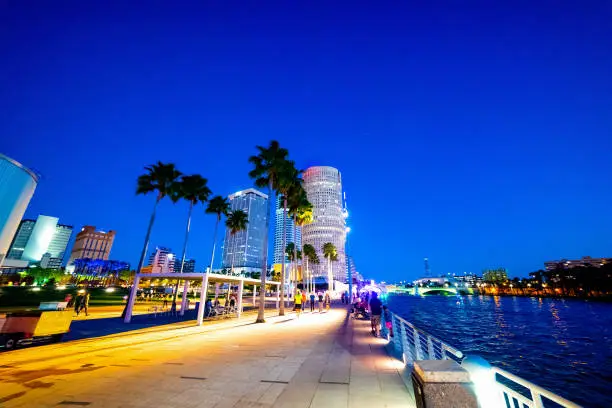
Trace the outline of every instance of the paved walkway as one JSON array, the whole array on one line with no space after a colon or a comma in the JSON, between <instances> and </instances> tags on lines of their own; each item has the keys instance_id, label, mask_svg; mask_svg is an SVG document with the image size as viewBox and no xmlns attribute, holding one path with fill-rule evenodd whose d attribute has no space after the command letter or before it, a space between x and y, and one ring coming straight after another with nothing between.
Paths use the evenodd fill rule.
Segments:
<instances>
[{"instance_id":1,"label":"paved walkway","mask_svg":"<svg viewBox=\"0 0 612 408\"><path fill-rule=\"evenodd\" d=\"M98 338L14 351L0 354L0 407L37 407L76 406L136 408L141 407L216 407L314 407L414 407L413 398L405 386L400 373L402 364L386 355L383 348L386 341L372 337L369 333L369 322L349 319L345 310L338 308L322 314L304 313L298 320L294 315L268 318L267 324L252 324L253 316L201 327L177 327L170 330L145 330Z\"/></svg>"}]
</instances>

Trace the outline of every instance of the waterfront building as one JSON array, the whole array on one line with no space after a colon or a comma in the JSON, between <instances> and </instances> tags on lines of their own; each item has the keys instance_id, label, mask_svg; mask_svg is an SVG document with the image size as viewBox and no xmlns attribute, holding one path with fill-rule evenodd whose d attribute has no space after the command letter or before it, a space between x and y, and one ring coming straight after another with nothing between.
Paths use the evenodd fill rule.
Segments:
<instances>
[{"instance_id":1,"label":"waterfront building","mask_svg":"<svg viewBox=\"0 0 612 408\"><path fill-rule=\"evenodd\" d=\"M505 268L498 268L494 269L488 269L483 271L482 277L483 281L487 282L502 283L508 281L507 272Z\"/></svg>"},{"instance_id":2,"label":"waterfront building","mask_svg":"<svg viewBox=\"0 0 612 408\"><path fill-rule=\"evenodd\" d=\"M292 218L288 214L284 212L282 196L278 195L276 198L275 223L274 238L274 252L273 263L276 265L280 265L284 262L288 264L289 260L285 253L285 248L283 246L283 221L285 224L286 240L285 244L294 243L299 248L301 248L301 233L300 228L296 228Z\"/></svg>"},{"instance_id":3,"label":"waterfront building","mask_svg":"<svg viewBox=\"0 0 612 408\"><path fill-rule=\"evenodd\" d=\"M168 273L175 272L175 263L176 255L170 251L171 249L164 247L156 247L154 251L151 253L148 266L150 267L150 272L147 267L147 272L158 273Z\"/></svg>"},{"instance_id":4,"label":"waterfront building","mask_svg":"<svg viewBox=\"0 0 612 408\"><path fill-rule=\"evenodd\" d=\"M8 254L11 243L19 226L21 220L37 186L39 177L36 173L14 160L0 153L0 268Z\"/></svg>"},{"instance_id":5,"label":"waterfront building","mask_svg":"<svg viewBox=\"0 0 612 408\"><path fill-rule=\"evenodd\" d=\"M577 267L593 267L598 268L607 264L612 263L612 258L593 258L589 256L585 256L580 259L576 260L570 260L564 259L552 261L548 261L544 263L546 271L551 271L557 269L571 269Z\"/></svg>"},{"instance_id":6,"label":"waterfront building","mask_svg":"<svg viewBox=\"0 0 612 408\"><path fill-rule=\"evenodd\" d=\"M73 273L80 275L91 275L104 276L117 275L120 271L130 270L130 264L126 262L114 260L92 259L87 258L83 259L78 258L73 260Z\"/></svg>"},{"instance_id":7,"label":"waterfront building","mask_svg":"<svg viewBox=\"0 0 612 408\"><path fill-rule=\"evenodd\" d=\"M195 259L191 259L185 258L184 264L183 267L183 273L191 273L195 272ZM174 271L176 272L180 272L181 270L181 264L182 260L178 257L176 257L174 265Z\"/></svg>"},{"instance_id":8,"label":"waterfront building","mask_svg":"<svg viewBox=\"0 0 612 408\"><path fill-rule=\"evenodd\" d=\"M313 245L316 250L320 260L320 264L310 266L315 277L324 277L327 281L328 267L327 262L323 255L322 248L325 243L330 242L337 248L338 262L332 262L332 271L333 279L342 282L346 282L347 268L345 257L346 230L345 215L342 199L342 184L340 172L336 168L325 166L315 166L307 169L303 174L305 190L309 201L313 207L313 221L303 227L302 235L303 242Z\"/></svg>"},{"instance_id":9,"label":"waterfront building","mask_svg":"<svg viewBox=\"0 0 612 408\"><path fill-rule=\"evenodd\" d=\"M266 228L267 212L267 204L268 196L260 191L251 188L229 195L230 211L241 210L247 213L248 221L246 230L237 232L235 235L230 234L230 230L226 228L223 247L222 264L222 268L231 268L233 264L235 268L250 268L254 270L261 271L264 257L263 247L267 232Z\"/></svg>"},{"instance_id":10,"label":"waterfront building","mask_svg":"<svg viewBox=\"0 0 612 408\"><path fill-rule=\"evenodd\" d=\"M72 233L73 227L69 225L59 224L59 219L54 217L39 215L36 220L28 219L22 220L9 250L7 258L26 261L31 264L34 263L42 262L45 255L44 264L51 268L56 269L60 267L62 262Z\"/></svg>"},{"instance_id":11,"label":"waterfront building","mask_svg":"<svg viewBox=\"0 0 612 408\"><path fill-rule=\"evenodd\" d=\"M116 234L115 231L111 230L107 232L103 231L97 231L95 227L86 225L81 230L76 236L75 242L72 248L68 265L72 265L74 260L77 259L108 260Z\"/></svg>"},{"instance_id":12,"label":"waterfront building","mask_svg":"<svg viewBox=\"0 0 612 408\"><path fill-rule=\"evenodd\" d=\"M479 283L483 283L483 278L473 273L465 273L462 275L456 275L458 276L453 275L453 277L455 281L463 286L468 287L477 287Z\"/></svg>"}]
</instances>

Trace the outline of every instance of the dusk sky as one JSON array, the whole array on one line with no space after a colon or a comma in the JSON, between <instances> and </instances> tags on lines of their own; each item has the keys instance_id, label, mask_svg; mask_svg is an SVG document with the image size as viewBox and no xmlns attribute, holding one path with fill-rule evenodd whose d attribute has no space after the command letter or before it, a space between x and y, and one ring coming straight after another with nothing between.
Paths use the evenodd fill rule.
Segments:
<instances>
[{"instance_id":1,"label":"dusk sky","mask_svg":"<svg viewBox=\"0 0 612 408\"><path fill-rule=\"evenodd\" d=\"M447 1L347 2L310 1L125 2L121 1L0 1L0 151L43 174L25 216L50 215L78 230L85 224L118 231L111 257L137 264L154 196L135 196L136 180L145 166L158 160L175 163L182 172L203 174L214 193L225 195L252 186L247 158L274 138L287 148L299 167L328 164L341 170L350 213L349 248L361 273L375 279L413 279L423 274L423 258L428 256L433 274L475 272L490 267L507 267L510 275L525 276L548 260L585 256L612 256L612 4L608 1L508 1L464 2ZM150 243L181 251L188 204L162 203ZM188 251L201 271L209 262L215 218L196 209Z\"/></svg>"}]
</instances>

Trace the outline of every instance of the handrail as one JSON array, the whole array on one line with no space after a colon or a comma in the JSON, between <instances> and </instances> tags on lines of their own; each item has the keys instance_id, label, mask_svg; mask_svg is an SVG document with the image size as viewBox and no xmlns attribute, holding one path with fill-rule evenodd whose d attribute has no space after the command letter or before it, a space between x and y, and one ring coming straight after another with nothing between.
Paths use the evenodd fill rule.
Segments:
<instances>
[{"instance_id":1,"label":"handrail","mask_svg":"<svg viewBox=\"0 0 612 408\"><path fill-rule=\"evenodd\" d=\"M529 390L531 395L531 403L520 401L531 408L541 408L545 406L542 400L543 397L565 408L580 408L580 406L556 394L524 379L497 367L493 366L491 370L493 373L501 376ZM501 392L506 394L507 399L515 398L519 401L524 395L498 382L496 376L496 382L501 388Z\"/></svg>"},{"instance_id":2,"label":"handrail","mask_svg":"<svg viewBox=\"0 0 612 408\"><path fill-rule=\"evenodd\" d=\"M465 356L461 351L423 330L418 328L403 318L393 314L392 321L394 337L389 339L397 351L402 353L405 363L411 363L416 360L444 360L451 359L461 364ZM545 408L543 399L549 400L564 408L580 408L580 406L524 379L499 368L487 365L494 380L494 384L498 387L500 401L497 402L507 408L518 406L529 408ZM526 395L498 380L501 375L507 382L511 382L529 391L530 395Z\"/></svg>"}]
</instances>

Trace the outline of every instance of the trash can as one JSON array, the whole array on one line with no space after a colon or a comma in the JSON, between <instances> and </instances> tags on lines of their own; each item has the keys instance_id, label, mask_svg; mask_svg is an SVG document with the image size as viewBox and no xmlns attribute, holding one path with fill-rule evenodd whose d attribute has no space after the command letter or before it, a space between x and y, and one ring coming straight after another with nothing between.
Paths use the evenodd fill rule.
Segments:
<instances>
[{"instance_id":1,"label":"trash can","mask_svg":"<svg viewBox=\"0 0 612 408\"><path fill-rule=\"evenodd\" d=\"M471 382L469 377L469 373L453 360L422 360L414 362L414 367L411 376L417 408L445 408L449 407L462 408L478 408L477 398L470 386Z\"/></svg>"}]
</instances>

